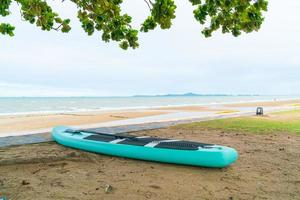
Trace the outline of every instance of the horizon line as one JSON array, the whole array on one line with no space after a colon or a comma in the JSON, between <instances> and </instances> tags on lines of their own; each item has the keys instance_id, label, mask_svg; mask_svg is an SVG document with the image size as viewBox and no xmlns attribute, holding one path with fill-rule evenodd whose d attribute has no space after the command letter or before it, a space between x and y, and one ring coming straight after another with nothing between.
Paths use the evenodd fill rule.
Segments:
<instances>
[{"instance_id":1,"label":"horizon line","mask_svg":"<svg viewBox=\"0 0 300 200\"><path fill-rule=\"evenodd\" d=\"M84 95L64 96L4 96L0 97L1 98L103 98L116 97L114 98L121 97L190 97L213 96L221 96L219 97L226 96L300 96L300 94L217 94L201 94L191 93L194 95L185 95L188 94L192 94L190 93L185 93L181 94L161 94L149 95L145 94L141 95L115 95L101 96L97 95L93 96L89 95Z\"/></svg>"}]
</instances>

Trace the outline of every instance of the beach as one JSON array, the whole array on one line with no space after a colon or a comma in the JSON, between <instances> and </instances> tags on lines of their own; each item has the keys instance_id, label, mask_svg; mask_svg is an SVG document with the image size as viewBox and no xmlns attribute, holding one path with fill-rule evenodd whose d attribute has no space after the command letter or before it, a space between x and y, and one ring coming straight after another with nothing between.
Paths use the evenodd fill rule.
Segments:
<instances>
[{"instance_id":1,"label":"beach","mask_svg":"<svg viewBox=\"0 0 300 200\"><path fill-rule=\"evenodd\" d=\"M135 132L136 135L145 135L205 142L233 147L239 152L239 158L237 162L227 168L215 169L150 162L114 157L86 152L64 147L53 142L15 146L0 148L0 196L4 195L12 199L126 199L224 199L228 200L237 199L300 199L300 176L299 172L300 138L296 128L296 133L291 132L287 129L271 129L271 133L252 133L245 129L231 129L213 127L204 121L203 124L189 124L177 125L160 129ZM23 125L29 132L37 129L51 128L55 123L70 125L85 125L103 122L115 123L130 119L144 119L151 117L164 115L171 116L178 116L178 113L202 113L218 115L230 115L234 113L253 111L240 119L263 120L282 123L293 121L297 124L300 118L299 106L300 100L288 101L256 102L241 104L228 104L208 106L188 106L135 110L131 110L79 113L73 114L23 115L1 117L0 131L4 133L8 131L14 132L21 130ZM256 106L266 106L267 114L262 117L254 116ZM280 110L292 110L281 114L276 113Z\"/></svg>"},{"instance_id":2,"label":"beach","mask_svg":"<svg viewBox=\"0 0 300 200\"><path fill-rule=\"evenodd\" d=\"M7 116L0 116L0 133L15 132L21 131L23 132L36 130L43 129L48 129L55 126L60 125L70 125L68 126L77 125L82 125L113 121L118 120L136 118L155 115L159 115L165 113L164 111L146 110L139 110L127 111L121 110L123 111L98 112L100 111L90 112L70 113L48 114L38 114Z\"/></svg>"},{"instance_id":3,"label":"beach","mask_svg":"<svg viewBox=\"0 0 300 200\"><path fill-rule=\"evenodd\" d=\"M239 160L229 168L215 169L148 162L89 153L64 147L53 142L18 146L0 149L0 191L11 199L96 199L202 199L295 199L299 199L300 162L299 158L300 152L300 139L299 135L281 132L275 132L271 134L250 134L246 132L236 131L213 130L204 127L190 129L183 126L176 126L163 129L139 132L136 134L147 135L207 142L231 146L237 149L239 153ZM269 115L274 119L276 115Z\"/></svg>"},{"instance_id":4,"label":"beach","mask_svg":"<svg viewBox=\"0 0 300 200\"><path fill-rule=\"evenodd\" d=\"M141 123L163 121L171 121L198 118L210 116L214 117L221 115L255 112L256 107L261 106L265 107L270 110L275 109L284 109L297 107L297 104L300 104L300 100L296 99L295 100L269 101L258 102L240 103L214 104L197 106L193 105L183 106L167 106L144 109L125 109L117 110L97 111L65 112L51 114L29 114L7 115L0 116L0 136L8 136L12 133L22 134L31 133L48 132L55 126L61 125L90 127L107 126L113 126L121 124L127 120L129 123ZM114 121L116 123L106 123ZM130 119L138 119L134 120L128 121Z\"/></svg>"},{"instance_id":5,"label":"beach","mask_svg":"<svg viewBox=\"0 0 300 200\"><path fill-rule=\"evenodd\" d=\"M126 1L116 0L49 1L45 0L0 0L0 200L300 200L300 26L300 0L283 1L253 0L230 1L198 0L183 1L163 0Z\"/></svg>"}]
</instances>

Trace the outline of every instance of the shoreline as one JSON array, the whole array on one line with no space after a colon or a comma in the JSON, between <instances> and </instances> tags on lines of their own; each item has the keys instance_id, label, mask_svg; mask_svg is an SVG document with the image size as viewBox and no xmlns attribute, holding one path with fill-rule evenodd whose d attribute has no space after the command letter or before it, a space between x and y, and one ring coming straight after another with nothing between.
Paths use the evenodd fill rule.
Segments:
<instances>
[{"instance_id":1,"label":"shoreline","mask_svg":"<svg viewBox=\"0 0 300 200\"><path fill-rule=\"evenodd\" d=\"M280 110L297 109L297 106L292 106L300 103L300 99L290 99L288 100L264 101L255 101L240 103L216 104L204 105L172 106L166 106L154 108L142 109L135 109L102 111L74 112L66 113L44 114L11 115L5 116L0 116L0 137L25 135L48 132L55 126L60 125L64 125L76 127L105 127L123 125L141 124L146 123L175 121L197 119L216 118L224 116L231 117L244 115L253 112L254 115L257 106L265 105L265 112Z\"/></svg>"},{"instance_id":2,"label":"shoreline","mask_svg":"<svg viewBox=\"0 0 300 200\"><path fill-rule=\"evenodd\" d=\"M151 106L146 106L124 107L113 107L109 108L89 109L65 110L43 111L32 111L24 112L4 113L0 113L0 118L3 117L10 117L40 115L50 115L71 114L94 113L103 112L112 112L116 111L120 112L125 111L130 111L151 110L156 110L156 109L160 110L164 110L164 109L168 110L168 108L173 108L196 107L227 106L235 105L239 105L252 103L256 104L257 103L279 103L283 102L292 101L300 102L300 97L297 97L293 98L287 98L277 99L269 100L271 99L255 100L243 101L221 102L202 103L196 104L181 104L173 105Z\"/></svg>"}]
</instances>

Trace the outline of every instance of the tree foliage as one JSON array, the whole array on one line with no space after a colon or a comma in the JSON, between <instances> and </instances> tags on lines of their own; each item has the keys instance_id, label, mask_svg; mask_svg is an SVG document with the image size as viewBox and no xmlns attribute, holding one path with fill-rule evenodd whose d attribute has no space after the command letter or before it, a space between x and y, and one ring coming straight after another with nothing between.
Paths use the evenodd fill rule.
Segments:
<instances>
[{"instance_id":1,"label":"tree foliage","mask_svg":"<svg viewBox=\"0 0 300 200\"><path fill-rule=\"evenodd\" d=\"M103 41L107 42L114 41L119 42L120 47L123 49L133 48L134 49L138 47L138 32L147 32L156 28L159 26L162 29L169 29L172 25L172 21L175 17L176 6L174 0L144 0L149 9L149 15L141 25L141 27L136 29L131 26L132 17L127 14L122 14L121 6L122 0L69 0L77 5L78 10L77 15L83 29L89 36L96 32L100 32ZM264 19L262 13L267 10L268 0L189 0L194 8L194 17L200 24L204 26L202 33L205 37L210 37L214 31L220 30L224 33L230 33L235 36L239 36L242 32L249 33L253 31L258 31L262 24ZM0 0L0 16L5 17L11 14L10 7L13 1L19 5L21 15L23 20L35 25L45 31L55 30L65 33L69 32L71 28L69 19L62 19L58 13L54 12L48 4L46 0ZM14 36L15 27L8 23L0 23L0 34Z\"/></svg>"}]
</instances>

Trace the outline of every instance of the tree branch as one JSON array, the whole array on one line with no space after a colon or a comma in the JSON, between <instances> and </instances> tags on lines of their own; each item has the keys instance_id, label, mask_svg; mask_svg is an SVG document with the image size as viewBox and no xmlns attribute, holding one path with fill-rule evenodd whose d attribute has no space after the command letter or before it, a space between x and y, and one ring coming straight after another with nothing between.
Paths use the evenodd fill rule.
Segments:
<instances>
[{"instance_id":1,"label":"tree branch","mask_svg":"<svg viewBox=\"0 0 300 200\"><path fill-rule=\"evenodd\" d=\"M151 7L149 2L146 0L143 1L147 4L147 5L150 11L151 11Z\"/></svg>"}]
</instances>

